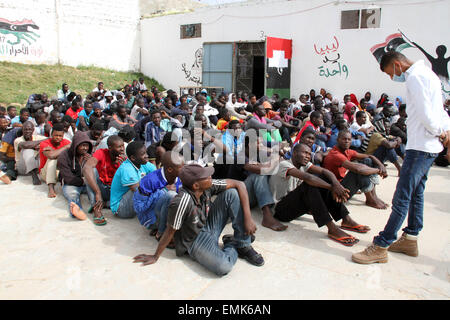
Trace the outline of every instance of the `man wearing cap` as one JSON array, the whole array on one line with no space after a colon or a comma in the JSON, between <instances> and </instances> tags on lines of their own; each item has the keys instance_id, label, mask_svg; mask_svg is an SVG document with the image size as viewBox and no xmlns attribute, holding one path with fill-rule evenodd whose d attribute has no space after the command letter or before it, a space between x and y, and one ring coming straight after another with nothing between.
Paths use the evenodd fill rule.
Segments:
<instances>
[{"instance_id":1,"label":"man wearing cap","mask_svg":"<svg viewBox=\"0 0 450 320\"><path fill-rule=\"evenodd\" d=\"M187 253L195 260L215 274L222 276L230 272L237 260L238 256L257 266L261 266L265 263L263 257L254 250L251 245L251 236L256 232L256 226L252 218L246 188L243 182L229 179L225 180L212 180L211 175L215 172L213 167L202 167L197 164L190 164L184 166L179 175L183 185L178 195L173 198L168 210L167 227L154 255L139 255L134 258L134 262L142 262L146 265L155 263L175 235L175 244L177 257ZM227 235L222 238L224 244L223 249L219 247L218 239L229 219L231 219L235 236ZM211 202L211 197L217 195L216 201Z\"/></svg>"}]
</instances>

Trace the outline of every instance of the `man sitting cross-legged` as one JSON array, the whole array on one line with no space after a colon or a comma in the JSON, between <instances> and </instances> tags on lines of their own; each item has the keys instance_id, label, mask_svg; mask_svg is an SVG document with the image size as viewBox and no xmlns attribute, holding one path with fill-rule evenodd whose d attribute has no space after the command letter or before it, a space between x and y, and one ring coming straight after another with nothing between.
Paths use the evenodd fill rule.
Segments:
<instances>
[{"instance_id":1,"label":"man sitting cross-legged","mask_svg":"<svg viewBox=\"0 0 450 320\"><path fill-rule=\"evenodd\" d=\"M306 213L311 213L315 221L319 228L326 225L328 229L328 237L346 246L354 246L359 240L341 230L332 220L338 221L342 219L341 228L362 233L365 233L371 229L366 226L360 225L350 218L349 213L343 202L347 201L349 194L349 190L343 187L336 178L333 173L323 168L314 165L310 162L311 158L311 150L308 145L300 143L294 147L291 160L281 162L277 173L270 178L270 185L276 201L275 212L274 217L279 220L285 222L291 221Z\"/></svg>"},{"instance_id":2,"label":"man sitting cross-legged","mask_svg":"<svg viewBox=\"0 0 450 320\"><path fill-rule=\"evenodd\" d=\"M139 185L141 178L153 171L157 169L152 163L148 162L148 157L144 143L135 141L129 144L126 149L128 159L123 162L117 170L114 176L111 186L111 210L113 214L120 218L133 218L136 214L133 205L133 196Z\"/></svg>"},{"instance_id":3,"label":"man sitting cross-legged","mask_svg":"<svg viewBox=\"0 0 450 320\"><path fill-rule=\"evenodd\" d=\"M93 146L87 133L82 131L77 131L74 135L70 148L61 153L57 161L57 167L59 171L63 186L63 196L67 199L69 206L69 212L71 217L75 217L81 220L85 220L86 216L82 208L80 197L81 193L87 193L92 207L95 205L95 194L89 190L87 188L82 175L82 169L88 160L92 155Z\"/></svg>"},{"instance_id":4,"label":"man sitting cross-legged","mask_svg":"<svg viewBox=\"0 0 450 320\"><path fill-rule=\"evenodd\" d=\"M145 265L156 263L162 253L175 235L176 255L181 256L187 253L196 261L215 274L222 276L230 272L237 260L238 256L257 266L262 266L265 260L251 247L251 236L256 232L256 226L252 218L247 193L244 183L236 180L212 180L211 176L215 169L211 167L202 167L197 164L184 165L180 173L180 177L183 186L178 195L174 197L169 206L168 217L168 224L154 255L139 255L134 258L134 262L141 262ZM226 236L222 238L224 245L223 250L218 243L218 239L230 218L234 232L234 236ZM211 197L217 195L215 201L211 203Z\"/></svg>"},{"instance_id":5,"label":"man sitting cross-legged","mask_svg":"<svg viewBox=\"0 0 450 320\"><path fill-rule=\"evenodd\" d=\"M163 154L161 161L163 167L148 174L141 179L139 186L133 197L134 209L141 225L149 229L155 229L150 235L155 235L157 240L159 241L166 228L168 207L172 198L176 196L182 184L178 177L180 172L184 165L184 160L180 154L172 151L168 151Z\"/></svg>"},{"instance_id":6,"label":"man sitting cross-legged","mask_svg":"<svg viewBox=\"0 0 450 320\"><path fill-rule=\"evenodd\" d=\"M94 212L94 224L100 226L106 224L106 220L102 214L102 207L110 200L111 194L111 183L118 168L126 158L124 151L124 143L123 139L116 135L111 135L107 140L108 149L98 149L89 160L88 160L83 168L83 175L86 180L89 192L94 192L96 201L94 207L92 208Z\"/></svg>"},{"instance_id":7,"label":"man sitting cross-legged","mask_svg":"<svg viewBox=\"0 0 450 320\"><path fill-rule=\"evenodd\" d=\"M54 187L57 182L58 173L57 168L57 160L60 154L69 148L70 148L71 141L64 139L64 125L61 123L55 123L51 131L51 138L45 140L40 143L40 160L39 173L41 178L48 186L49 191L47 196L50 198L56 198L56 193Z\"/></svg>"},{"instance_id":8,"label":"man sitting cross-legged","mask_svg":"<svg viewBox=\"0 0 450 320\"><path fill-rule=\"evenodd\" d=\"M271 154L272 149L268 149L263 146L262 137L257 137L256 134L252 135L248 130L244 140L244 147L237 156L235 162L228 171L228 177L234 179L242 181L245 183L249 198L251 208L258 206L263 213L262 226L277 231L283 231L287 229L286 225L281 224L278 220L273 217L272 208L274 204L273 197L269 184L269 173L278 162L279 158L279 154Z\"/></svg>"},{"instance_id":9,"label":"man sitting cross-legged","mask_svg":"<svg viewBox=\"0 0 450 320\"><path fill-rule=\"evenodd\" d=\"M386 169L383 164L375 156L371 155L362 154L350 149L352 139L350 131L343 130L338 133L337 145L328 153L323 162L322 166L333 173L343 186L351 191L349 193L350 198L359 190L365 194L366 198L366 205L379 209L385 209L389 206L378 198L375 191L375 185L379 184L378 175L383 178L387 177ZM361 160L363 163L351 162L354 160Z\"/></svg>"},{"instance_id":10,"label":"man sitting cross-legged","mask_svg":"<svg viewBox=\"0 0 450 320\"><path fill-rule=\"evenodd\" d=\"M35 128L34 124L30 121L26 121L23 125L22 130L23 134L22 137L17 138L14 140L14 144L16 164L16 168L19 175L26 175L31 174L33 183L33 185L40 185L41 183L38 170L39 166L39 154L40 144L43 140L47 140L48 138L44 136L38 135L33 134Z\"/></svg>"}]
</instances>

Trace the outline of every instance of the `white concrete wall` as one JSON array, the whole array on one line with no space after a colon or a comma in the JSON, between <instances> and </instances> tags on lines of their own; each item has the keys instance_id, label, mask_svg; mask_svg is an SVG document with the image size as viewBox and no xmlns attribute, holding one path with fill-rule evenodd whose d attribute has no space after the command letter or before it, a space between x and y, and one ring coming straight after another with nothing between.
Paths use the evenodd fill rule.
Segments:
<instances>
[{"instance_id":1,"label":"white concrete wall","mask_svg":"<svg viewBox=\"0 0 450 320\"><path fill-rule=\"evenodd\" d=\"M260 41L265 35L283 38L293 39L293 54L291 76L291 96L297 98L299 94L308 92L312 88L318 91L322 87L340 98L347 93L355 93L360 99L368 89L372 92L374 99L378 99L383 91L392 96L405 96L404 85L393 82L384 74L380 72L379 67L370 50L373 45L384 42L386 37L400 29L413 41L417 42L432 55L436 57L435 48L443 43L449 49L446 56L450 54L449 23L450 1L430 1L426 4L411 5L414 0L390 1L390 6L377 1L381 11L381 28L367 29L340 30L341 10L368 9L369 4L333 4L305 12L300 11L326 4L331 1L260 1L256 3L232 5L206 9L198 9L193 13L152 18L141 20L142 38L142 72L157 79L167 88L177 89L181 86L195 84L187 80L182 68L184 62L188 68L195 62L195 52L206 42ZM322 58L314 51L314 44L318 48L332 45L335 36L339 42L340 62L348 67L348 78L339 75L327 77L320 76L319 67L323 65ZM202 23L202 37L193 39L180 39L180 24ZM429 66L429 62L417 48L408 48L402 52L413 60L424 59Z\"/></svg>"},{"instance_id":2,"label":"white concrete wall","mask_svg":"<svg viewBox=\"0 0 450 320\"><path fill-rule=\"evenodd\" d=\"M140 47L139 22L140 13L139 8L139 0L111 0L107 1L99 0L0 0L0 18L12 21L32 20L39 28L39 30L33 30L38 36L34 37L35 41L29 39L29 43L23 39L17 45L10 45L16 41L13 35L0 33L0 60L27 63L60 63L73 66L84 65L92 65L124 71L133 70L139 70Z\"/></svg>"}]
</instances>

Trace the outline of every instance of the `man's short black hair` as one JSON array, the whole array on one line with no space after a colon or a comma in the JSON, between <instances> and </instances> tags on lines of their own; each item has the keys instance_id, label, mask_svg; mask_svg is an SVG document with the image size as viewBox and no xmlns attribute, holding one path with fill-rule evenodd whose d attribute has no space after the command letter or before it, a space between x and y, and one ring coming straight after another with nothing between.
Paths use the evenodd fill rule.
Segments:
<instances>
[{"instance_id":1,"label":"man's short black hair","mask_svg":"<svg viewBox=\"0 0 450 320\"><path fill-rule=\"evenodd\" d=\"M382 72L383 70L395 60L405 61L407 60L406 56L399 52L395 51L389 51L383 55L380 61L380 68Z\"/></svg>"},{"instance_id":2,"label":"man's short black hair","mask_svg":"<svg viewBox=\"0 0 450 320\"><path fill-rule=\"evenodd\" d=\"M323 114L318 111L313 111L310 116L310 119L316 118L314 119L321 118L319 117Z\"/></svg>"},{"instance_id":3,"label":"man's short black hair","mask_svg":"<svg viewBox=\"0 0 450 320\"><path fill-rule=\"evenodd\" d=\"M306 105L302 107L302 111L306 113L308 113L312 111L312 109L311 105Z\"/></svg>"},{"instance_id":4,"label":"man's short black hair","mask_svg":"<svg viewBox=\"0 0 450 320\"><path fill-rule=\"evenodd\" d=\"M13 109L18 109L14 106L8 106L7 109L8 113L11 109L15 108Z\"/></svg>"},{"instance_id":5,"label":"man's short black hair","mask_svg":"<svg viewBox=\"0 0 450 320\"><path fill-rule=\"evenodd\" d=\"M61 123L55 123L54 125L53 123L52 132L56 131L61 132L65 131L64 130L64 125Z\"/></svg>"},{"instance_id":6,"label":"man's short black hair","mask_svg":"<svg viewBox=\"0 0 450 320\"><path fill-rule=\"evenodd\" d=\"M299 152L301 150L299 149L303 147L301 146L305 146L309 149L311 148L307 145L303 143L299 143L297 144L293 147L292 152L294 154Z\"/></svg>"},{"instance_id":7,"label":"man's short black hair","mask_svg":"<svg viewBox=\"0 0 450 320\"><path fill-rule=\"evenodd\" d=\"M66 122L70 123L70 124L75 122L75 120L71 117L68 115L64 115L62 119L62 122Z\"/></svg>"},{"instance_id":8,"label":"man's short black hair","mask_svg":"<svg viewBox=\"0 0 450 320\"><path fill-rule=\"evenodd\" d=\"M348 134L352 135L351 134L350 130L346 129L339 131L338 136L338 138L342 137L344 134Z\"/></svg>"},{"instance_id":9,"label":"man's short black hair","mask_svg":"<svg viewBox=\"0 0 450 320\"><path fill-rule=\"evenodd\" d=\"M119 131L118 136L120 137L127 143L131 141L136 137L136 133L134 129L130 125L126 125Z\"/></svg>"},{"instance_id":10,"label":"man's short black hair","mask_svg":"<svg viewBox=\"0 0 450 320\"><path fill-rule=\"evenodd\" d=\"M366 115L364 111L360 111L356 112L356 118L359 118Z\"/></svg>"},{"instance_id":11,"label":"man's short black hair","mask_svg":"<svg viewBox=\"0 0 450 320\"><path fill-rule=\"evenodd\" d=\"M161 115L162 114L160 110L153 110L151 113L151 118L153 118L153 114L154 115L159 113Z\"/></svg>"},{"instance_id":12,"label":"man's short black hair","mask_svg":"<svg viewBox=\"0 0 450 320\"><path fill-rule=\"evenodd\" d=\"M6 108L2 106L0 106L0 111L5 112L6 112Z\"/></svg>"},{"instance_id":13,"label":"man's short black hair","mask_svg":"<svg viewBox=\"0 0 450 320\"><path fill-rule=\"evenodd\" d=\"M112 147L117 141L123 141L123 139L117 135L113 135L108 137L107 142L108 147Z\"/></svg>"},{"instance_id":14,"label":"man's short black hair","mask_svg":"<svg viewBox=\"0 0 450 320\"><path fill-rule=\"evenodd\" d=\"M28 112L30 111L26 108L23 108L21 109L19 114L22 115L26 112L30 113Z\"/></svg>"},{"instance_id":15,"label":"man's short black hair","mask_svg":"<svg viewBox=\"0 0 450 320\"><path fill-rule=\"evenodd\" d=\"M128 157L135 156L139 150L145 147L145 146L142 142L138 141L134 141L130 143L129 143L126 149L127 158Z\"/></svg>"}]
</instances>

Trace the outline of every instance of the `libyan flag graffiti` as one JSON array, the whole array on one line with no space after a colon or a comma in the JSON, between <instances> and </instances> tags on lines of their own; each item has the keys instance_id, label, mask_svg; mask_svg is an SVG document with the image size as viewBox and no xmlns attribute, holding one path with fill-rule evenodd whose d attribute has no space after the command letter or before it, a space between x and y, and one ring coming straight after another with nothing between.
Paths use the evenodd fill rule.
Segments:
<instances>
[{"instance_id":1,"label":"libyan flag graffiti","mask_svg":"<svg viewBox=\"0 0 450 320\"><path fill-rule=\"evenodd\" d=\"M0 34L12 35L16 37L16 41L13 42L9 40L7 41L10 45L14 45L18 44L23 40L30 44L31 44L30 39L34 42L37 40L35 39L41 37L34 32L29 30L29 28L38 30L40 28L31 20L27 20L25 19L21 21L10 21L4 18L0 18Z\"/></svg>"},{"instance_id":2,"label":"libyan flag graffiti","mask_svg":"<svg viewBox=\"0 0 450 320\"><path fill-rule=\"evenodd\" d=\"M386 39L385 42L374 45L370 50L378 62L379 64L382 57L386 52L391 51L395 51L399 52L407 48L414 47L414 46L407 42L403 37L401 33L390 34Z\"/></svg>"}]
</instances>

